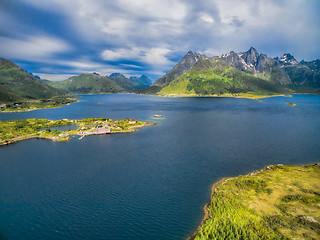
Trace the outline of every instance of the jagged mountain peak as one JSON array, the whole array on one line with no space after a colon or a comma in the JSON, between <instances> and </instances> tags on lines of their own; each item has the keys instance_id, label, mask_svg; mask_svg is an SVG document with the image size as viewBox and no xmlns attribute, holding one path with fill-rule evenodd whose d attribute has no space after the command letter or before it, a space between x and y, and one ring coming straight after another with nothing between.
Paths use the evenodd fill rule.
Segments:
<instances>
[{"instance_id":1,"label":"jagged mountain peak","mask_svg":"<svg viewBox=\"0 0 320 240\"><path fill-rule=\"evenodd\" d=\"M242 58L244 59L246 63L250 65L250 64L255 65L257 64L259 56L259 54L257 50L255 48L251 47L248 51L241 53L240 53Z\"/></svg>"},{"instance_id":2,"label":"jagged mountain peak","mask_svg":"<svg viewBox=\"0 0 320 240\"><path fill-rule=\"evenodd\" d=\"M246 52L251 53L253 53L257 55L259 55L258 51L253 47L249 47L251 48Z\"/></svg>"},{"instance_id":3,"label":"jagged mountain peak","mask_svg":"<svg viewBox=\"0 0 320 240\"><path fill-rule=\"evenodd\" d=\"M196 52L188 51L188 53L165 75L157 80L152 86L161 87L167 86L168 84L176 78L185 73L191 68L200 60L205 60L209 58L204 54L201 54Z\"/></svg>"},{"instance_id":4,"label":"jagged mountain peak","mask_svg":"<svg viewBox=\"0 0 320 240\"><path fill-rule=\"evenodd\" d=\"M286 53L282 56L285 58L289 60L293 60L294 59L295 60L294 56L289 53Z\"/></svg>"},{"instance_id":5,"label":"jagged mountain peak","mask_svg":"<svg viewBox=\"0 0 320 240\"><path fill-rule=\"evenodd\" d=\"M113 73L109 75L109 78L124 77L125 77L123 74L119 73Z\"/></svg>"},{"instance_id":6,"label":"jagged mountain peak","mask_svg":"<svg viewBox=\"0 0 320 240\"><path fill-rule=\"evenodd\" d=\"M145 75L141 75L140 79L148 83L150 83L151 86L152 83L151 79L147 76Z\"/></svg>"},{"instance_id":7,"label":"jagged mountain peak","mask_svg":"<svg viewBox=\"0 0 320 240\"><path fill-rule=\"evenodd\" d=\"M199 53L190 51L188 51L188 53L182 58L184 59L188 59L192 58L197 61L200 59L208 59L208 57L204 54Z\"/></svg>"},{"instance_id":8,"label":"jagged mountain peak","mask_svg":"<svg viewBox=\"0 0 320 240\"><path fill-rule=\"evenodd\" d=\"M272 75L274 76L277 75L278 81L282 83L290 83L290 80L288 76L284 71L285 70L280 69L280 66L276 66L278 60L271 58L264 54L260 54L253 46L248 51L244 52L236 53L233 51L227 54L222 55L221 57L229 66L234 67L238 70L260 77L269 79L272 77L270 73L277 73Z\"/></svg>"},{"instance_id":9,"label":"jagged mountain peak","mask_svg":"<svg viewBox=\"0 0 320 240\"><path fill-rule=\"evenodd\" d=\"M282 65L296 65L300 64L294 57L294 56L289 53L285 53L281 58L277 58L278 62Z\"/></svg>"}]
</instances>

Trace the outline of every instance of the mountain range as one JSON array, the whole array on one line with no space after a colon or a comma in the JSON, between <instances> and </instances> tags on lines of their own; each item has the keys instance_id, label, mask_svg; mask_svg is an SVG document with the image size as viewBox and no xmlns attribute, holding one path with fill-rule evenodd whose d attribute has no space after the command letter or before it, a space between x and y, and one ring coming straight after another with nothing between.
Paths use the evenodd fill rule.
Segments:
<instances>
[{"instance_id":1,"label":"mountain range","mask_svg":"<svg viewBox=\"0 0 320 240\"><path fill-rule=\"evenodd\" d=\"M47 99L54 97L65 96L66 93L84 94L101 93L115 93L134 92L140 94L148 94L186 96L213 96L217 95L234 96L240 96L244 94L249 94L257 96L294 93L320 93L320 60L306 61L298 61L288 52L281 57L271 58L252 47L248 51L237 53L233 51L220 56L208 57L206 55L190 51L168 72L154 83L146 76L128 78L119 73L114 73L108 76L101 76L97 73L89 73L81 74L59 82L43 80L29 72L25 71L10 60L0 58L0 103L12 103L18 101L23 101Z\"/></svg>"},{"instance_id":2,"label":"mountain range","mask_svg":"<svg viewBox=\"0 0 320 240\"><path fill-rule=\"evenodd\" d=\"M87 73L72 77L66 80L57 82L42 79L38 76L34 75L30 72L24 70L8 59L0 58L0 104L6 104L8 107L17 102L22 103L39 100L44 103L49 103L65 101L68 93L82 94L101 93L117 93L132 92L136 90L148 87L153 83L147 76L143 75L140 77L133 76L128 78L119 73L114 73L109 76L101 76L97 73Z\"/></svg>"},{"instance_id":3,"label":"mountain range","mask_svg":"<svg viewBox=\"0 0 320 240\"><path fill-rule=\"evenodd\" d=\"M101 76L96 73L86 73L75 76L63 81L47 81L45 82L53 87L66 91L68 93L83 94L106 93L119 93L130 92L147 87L149 87L152 83L150 79L147 76L143 75L140 78L136 77L132 77L128 78L123 75L119 73L114 73L109 76Z\"/></svg>"},{"instance_id":4,"label":"mountain range","mask_svg":"<svg viewBox=\"0 0 320 240\"><path fill-rule=\"evenodd\" d=\"M267 95L293 93L320 93L320 60L299 62L290 54L286 53L281 57L273 58L269 57L265 54L259 53L255 48L251 47L248 51L237 53L232 51L219 57L208 57L202 54L189 52L166 74L149 87L135 92L143 94L178 95L230 95L248 93L259 95Z\"/></svg>"}]
</instances>

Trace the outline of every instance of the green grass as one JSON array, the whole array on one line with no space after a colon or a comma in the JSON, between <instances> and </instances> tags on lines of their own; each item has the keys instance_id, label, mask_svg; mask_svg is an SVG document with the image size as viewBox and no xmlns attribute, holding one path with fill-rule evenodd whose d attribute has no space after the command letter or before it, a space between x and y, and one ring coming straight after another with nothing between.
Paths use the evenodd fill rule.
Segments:
<instances>
[{"instance_id":1,"label":"green grass","mask_svg":"<svg viewBox=\"0 0 320 240\"><path fill-rule=\"evenodd\" d=\"M320 239L320 166L271 166L263 171L258 171L250 177L250 175L233 178L218 186L213 193L211 201L207 207L207 218L200 227L194 238L197 239Z\"/></svg>"},{"instance_id":2,"label":"green grass","mask_svg":"<svg viewBox=\"0 0 320 240\"><path fill-rule=\"evenodd\" d=\"M191 90L188 90L187 87L189 83L187 80L182 77L178 77L175 81L172 81L168 86L163 88L160 92L161 95L184 95L182 94L189 95L195 95L195 92Z\"/></svg>"}]
</instances>

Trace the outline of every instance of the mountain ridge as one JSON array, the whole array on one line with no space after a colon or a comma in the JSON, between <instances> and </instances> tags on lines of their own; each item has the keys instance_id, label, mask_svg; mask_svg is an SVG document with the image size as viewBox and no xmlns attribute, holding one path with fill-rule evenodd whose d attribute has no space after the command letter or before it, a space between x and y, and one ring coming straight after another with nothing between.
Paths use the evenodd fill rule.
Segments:
<instances>
[{"instance_id":1,"label":"mountain ridge","mask_svg":"<svg viewBox=\"0 0 320 240\"><path fill-rule=\"evenodd\" d=\"M140 78L132 76L128 78L123 75L124 74L117 73L113 73L109 75L109 77L112 81L125 90L129 92L133 92L133 91L137 90L151 86L152 82L145 74L139 77Z\"/></svg>"},{"instance_id":2,"label":"mountain ridge","mask_svg":"<svg viewBox=\"0 0 320 240\"><path fill-rule=\"evenodd\" d=\"M119 93L132 92L135 90L150 86L152 82L147 76L143 75L139 78L135 77L126 78L123 74L119 73L113 73L108 76L101 76L96 73L84 73L79 75L71 77L63 81L49 81L48 84L52 86L63 90L69 93L82 94L88 94L111 93Z\"/></svg>"},{"instance_id":3,"label":"mountain ridge","mask_svg":"<svg viewBox=\"0 0 320 240\"><path fill-rule=\"evenodd\" d=\"M150 87L139 92L143 94L178 95L182 92L187 95L198 94L206 95L215 94L228 94L252 92L259 94L267 93L268 94L275 94L295 92L319 92L320 84L320 60L306 61L298 62L290 53L285 53L282 57L274 58L269 57L265 54L258 52L255 48L251 47L248 51L236 53L234 51L214 57L208 57L204 55L193 62L188 66L181 64L182 60L191 55L198 55L197 53L189 52L166 74L160 78ZM237 77L235 86L231 85L230 74ZM203 88L200 92L192 91L192 84L198 91L200 86ZM176 74L170 78L166 77L173 72ZM175 71L178 67L179 71Z\"/></svg>"}]
</instances>

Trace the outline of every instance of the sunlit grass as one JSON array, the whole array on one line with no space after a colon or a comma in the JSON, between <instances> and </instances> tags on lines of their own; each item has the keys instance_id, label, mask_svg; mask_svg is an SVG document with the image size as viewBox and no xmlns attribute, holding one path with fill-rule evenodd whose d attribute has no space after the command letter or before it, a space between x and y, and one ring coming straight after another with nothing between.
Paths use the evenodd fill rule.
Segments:
<instances>
[{"instance_id":1,"label":"sunlit grass","mask_svg":"<svg viewBox=\"0 0 320 240\"><path fill-rule=\"evenodd\" d=\"M257 171L255 174L233 178L218 186L213 193L211 202L207 206L207 219L200 227L194 239L320 239L320 166L270 166L264 171Z\"/></svg>"}]
</instances>

